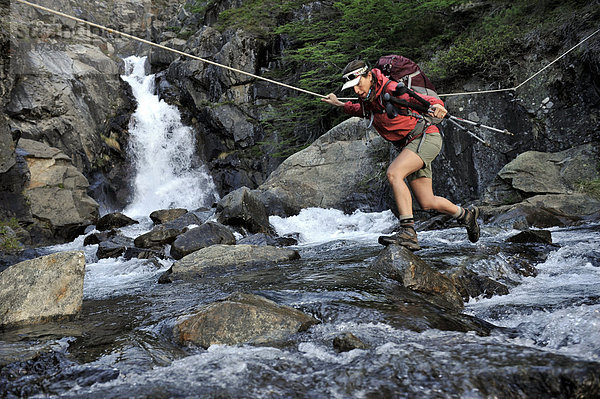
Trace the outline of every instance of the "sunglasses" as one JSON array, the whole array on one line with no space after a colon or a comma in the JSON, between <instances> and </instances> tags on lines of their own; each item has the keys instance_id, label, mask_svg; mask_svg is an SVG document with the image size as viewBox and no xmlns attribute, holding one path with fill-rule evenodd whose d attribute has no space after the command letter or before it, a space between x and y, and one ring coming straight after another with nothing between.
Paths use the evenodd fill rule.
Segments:
<instances>
[{"instance_id":1,"label":"sunglasses","mask_svg":"<svg viewBox=\"0 0 600 399\"><path fill-rule=\"evenodd\" d=\"M362 76L368 71L368 68L369 67L365 66L350 72L346 74L344 74L342 78L347 81L351 81Z\"/></svg>"}]
</instances>

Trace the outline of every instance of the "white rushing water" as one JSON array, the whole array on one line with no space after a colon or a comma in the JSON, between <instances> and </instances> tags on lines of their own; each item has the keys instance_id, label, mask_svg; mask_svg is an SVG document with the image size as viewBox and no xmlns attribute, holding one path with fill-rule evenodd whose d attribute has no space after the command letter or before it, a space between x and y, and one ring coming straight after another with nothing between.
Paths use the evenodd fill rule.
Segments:
<instances>
[{"instance_id":1,"label":"white rushing water","mask_svg":"<svg viewBox=\"0 0 600 399\"><path fill-rule=\"evenodd\" d=\"M391 211L376 213L368 213L357 211L351 214L347 214L337 209L307 208L300 211L298 215L286 218L275 216L270 217L270 222L275 228L278 234L282 236L287 234L298 233L298 241L300 245L314 245L336 240L342 240L346 239L359 242L377 242L377 237L383 232L393 227L396 222L396 218Z\"/></svg>"},{"instance_id":2,"label":"white rushing water","mask_svg":"<svg viewBox=\"0 0 600 399\"><path fill-rule=\"evenodd\" d=\"M553 242L561 247L550 253L546 261L536 266L539 275L532 277L524 277L518 286L511 288L509 295L473 300L467 306L467 311L496 325L518 329L523 335L519 343L596 361L600 360L600 288L600 232L563 229L554 228L552 232Z\"/></svg>"},{"instance_id":3,"label":"white rushing water","mask_svg":"<svg viewBox=\"0 0 600 399\"><path fill-rule=\"evenodd\" d=\"M456 264L470 265L477 271L494 279L505 277L517 282L507 295L473 299L466 306L466 312L502 327L515 328L522 333L515 343L595 361L600 360L600 283L600 230L593 227L589 229L551 228L553 242L558 247L551 251L545 261L535 266L539 274L534 277L522 277L514 273L503 253L485 260L469 259L468 255L456 256ZM351 215L346 215L337 210L312 208L302 210L299 215L287 218L271 217L271 222L279 234L299 233L299 246L317 245L327 241L346 240L362 243L377 242L377 236L394 225L394 218L391 212L375 213L363 213L358 211ZM505 240L519 231L506 231L483 226L481 240L476 244L470 244L463 229L459 228L420 232L419 237L422 246L445 246L487 247L505 244Z\"/></svg>"},{"instance_id":4,"label":"white rushing water","mask_svg":"<svg viewBox=\"0 0 600 399\"><path fill-rule=\"evenodd\" d=\"M181 207L189 210L211 205L217 196L214 184L205 167L199 163L195 156L195 145L194 130L182 124L178 109L156 96L154 84L155 76L146 74L146 57L131 56L125 59L126 74L121 77L131 86L133 94L138 104L137 108L131 119L129 127L130 139L128 152L135 168L134 197L130 205L125 209L124 213L135 218L147 216L154 210Z\"/></svg>"}]
</instances>

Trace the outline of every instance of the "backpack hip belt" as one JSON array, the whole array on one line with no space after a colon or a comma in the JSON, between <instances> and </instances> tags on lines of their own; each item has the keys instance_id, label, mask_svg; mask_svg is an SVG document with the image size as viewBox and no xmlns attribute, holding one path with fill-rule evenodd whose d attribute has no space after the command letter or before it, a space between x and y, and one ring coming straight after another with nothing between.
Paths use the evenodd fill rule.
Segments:
<instances>
[{"instance_id":1,"label":"backpack hip belt","mask_svg":"<svg viewBox=\"0 0 600 399\"><path fill-rule=\"evenodd\" d=\"M419 152L424 141L426 135L425 131L431 124L423 119L418 119L417 123L413 129L401 140L392 142L397 149L401 150L407 145L415 139L421 136L419 144L417 148L417 153Z\"/></svg>"}]
</instances>

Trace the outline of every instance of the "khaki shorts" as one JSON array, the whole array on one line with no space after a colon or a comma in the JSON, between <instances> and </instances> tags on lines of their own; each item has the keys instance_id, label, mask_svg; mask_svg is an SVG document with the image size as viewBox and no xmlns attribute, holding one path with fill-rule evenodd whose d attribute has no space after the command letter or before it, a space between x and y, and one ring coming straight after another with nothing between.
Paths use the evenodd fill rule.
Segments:
<instances>
[{"instance_id":1,"label":"khaki shorts","mask_svg":"<svg viewBox=\"0 0 600 399\"><path fill-rule=\"evenodd\" d=\"M432 171L431 164L441 150L442 146L442 138L441 134L436 132L437 133L426 133L419 150L417 150L422 139L422 137L418 137L405 146L404 149L408 149L417 154L424 161L424 166L419 170L407 176L407 180L410 181L423 177L432 178Z\"/></svg>"}]
</instances>

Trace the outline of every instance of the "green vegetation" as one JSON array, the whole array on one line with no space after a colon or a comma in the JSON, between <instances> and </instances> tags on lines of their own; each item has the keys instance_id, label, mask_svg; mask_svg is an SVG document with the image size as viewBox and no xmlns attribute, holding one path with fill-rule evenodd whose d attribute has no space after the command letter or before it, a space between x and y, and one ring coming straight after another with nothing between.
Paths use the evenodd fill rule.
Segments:
<instances>
[{"instance_id":1,"label":"green vegetation","mask_svg":"<svg viewBox=\"0 0 600 399\"><path fill-rule=\"evenodd\" d=\"M17 252L23 249L23 247L14 233L19 227L17 219L13 217L7 220L0 220L0 251L10 253Z\"/></svg>"},{"instance_id":2,"label":"green vegetation","mask_svg":"<svg viewBox=\"0 0 600 399\"><path fill-rule=\"evenodd\" d=\"M280 35L293 43L283 56L281 69L270 71L268 77L320 94L338 91L340 87L340 72L349 61L356 58L365 59L372 64L383 54L402 54L418 62L440 91L472 76L479 76L489 82L496 82L504 86L515 83L522 76L512 76L515 63L538 44L537 38L550 35L569 36L567 32L559 32L565 21L598 17L598 11L592 12L588 3L580 0L563 1L551 0L527 1L490 0L484 1L456 0L353 0L320 2L297 0L245 0L241 6L220 13L217 27L222 30L240 28L266 41ZM290 147L291 152L304 146L341 119L341 114L310 95L291 93L287 101L277 105L264 122L265 129L272 132ZM214 1L197 1L189 9L195 12L204 12Z\"/></svg>"},{"instance_id":3,"label":"green vegetation","mask_svg":"<svg viewBox=\"0 0 600 399\"><path fill-rule=\"evenodd\" d=\"M582 181L577 184L577 190L586 194L596 199L600 200L600 179L593 179L595 180Z\"/></svg>"}]
</instances>

